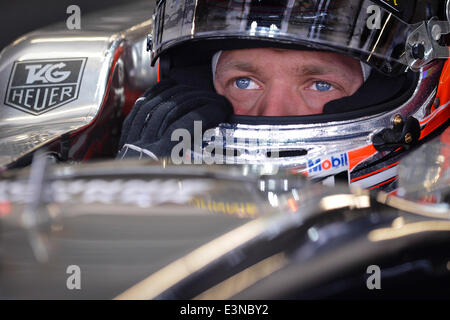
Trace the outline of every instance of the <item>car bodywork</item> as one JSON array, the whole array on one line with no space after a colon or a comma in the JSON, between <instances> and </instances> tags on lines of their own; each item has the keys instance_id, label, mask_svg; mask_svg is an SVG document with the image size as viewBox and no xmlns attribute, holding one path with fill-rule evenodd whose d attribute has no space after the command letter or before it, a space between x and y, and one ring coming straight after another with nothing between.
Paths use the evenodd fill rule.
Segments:
<instances>
[{"instance_id":1,"label":"car bodywork","mask_svg":"<svg viewBox=\"0 0 450 320\"><path fill-rule=\"evenodd\" d=\"M151 27L151 14L154 4L150 1L146 1L128 6L124 6L92 14L83 18L83 28L79 30L68 30L65 22L29 33L18 39L0 53L0 99L2 106L0 110L0 168L4 169L29 163L30 155L39 148L46 146L57 160L66 161L78 161L101 157L112 157L117 150L118 137L124 117L129 111L137 97L156 80L154 70L150 65L147 49L147 35Z\"/></svg>"},{"instance_id":2,"label":"car bodywork","mask_svg":"<svg viewBox=\"0 0 450 320\"><path fill-rule=\"evenodd\" d=\"M122 121L139 95L156 81L156 71L150 65L147 49L147 35L152 26L153 2L144 2L87 16L82 31L69 31L62 24L24 35L0 54L0 101L4 105L0 110L0 208L0 299L261 299L362 298L449 297L450 279L449 130L404 158L399 165L399 190L396 196L378 191L367 191L342 185L331 187L309 181L302 175L263 166L241 165L237 166L175 165L166 160L158 163L142 161L102 161L87 163L82 161L115 156ZM381 290L375 290L368 285L371 265L381 269ZM70 286L73 266L80 270L81 288ZM48 69L60 72L48 74Z\"/></svg>"},{"instance_id":3,"label":"car bodywork","mask_svg":"<svg viewBox=\"0 0 450 320\"><path fill-rule=\"evenodd\" d=\"M449 251L450 243L449 176L448 161L443 161L449 150L447 130L445 141L439 139L422 147L402 162L400 180L403 197L391 196L380 191L349 190L348 186L327 187L321 184L313 184L300 176L282 173L268 175L250 166L178 166L140 161L103 162L75 165L51 165L46 157L36 157L30 169L4 171L0 182L1 244L0 271L0 298L7 299L268 299L355 298L448 298L450 280ZM381 290L370 290L368 270L372 265L381 269ZM71 289L69 284L73 265L79 268L81 279L80 290ZM411 175L411 168L419 168L423 175Z\"/></svg>"}]
</instances>

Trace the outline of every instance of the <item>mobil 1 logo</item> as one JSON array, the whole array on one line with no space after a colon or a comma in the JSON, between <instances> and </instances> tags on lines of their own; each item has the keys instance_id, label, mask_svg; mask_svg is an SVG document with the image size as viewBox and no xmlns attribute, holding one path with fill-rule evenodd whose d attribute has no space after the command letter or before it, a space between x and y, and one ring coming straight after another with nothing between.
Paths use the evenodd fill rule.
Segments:
<instances>
[{"instance_id":1,"label":"mobil 1 logo","mask_svg":"<svg viewBox=\"0 0 450 320\"><path fill-rule=\"evenodd\" d=\"M87 58L71 58L69 59L35 60L15 62L13 68L8 87L5 101L5 105L13 107L25 112L35 115L39 115L68 103L77 99L83 73Z\"/></svg>"}]
</instances>

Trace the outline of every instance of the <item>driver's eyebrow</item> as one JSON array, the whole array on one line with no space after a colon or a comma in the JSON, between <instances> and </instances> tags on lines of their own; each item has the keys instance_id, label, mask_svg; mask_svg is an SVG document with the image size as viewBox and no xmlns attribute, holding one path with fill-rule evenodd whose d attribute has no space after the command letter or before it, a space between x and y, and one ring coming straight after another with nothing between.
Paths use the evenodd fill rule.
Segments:
<instances>
[{"instance_id":1,"label":"driver's eyebrow","mask_svg":"<svg viewBox=\"0 0 450 320\"><path fill-rule=\"evenodd\" d=\"M344 80L346 79L344 75L338 70L340 69L328 65L324 66L316 64L311 64L307 65L293 67L295 68L293 70L299 78L307 76L311 76L332 75ZM224 64L220 69L226 71L231 70L237 70L254 74L260 74L261 70L250 62L239 61L233 60L235 61L230 61Z\"/></svg>"},{"instance_id":2,"label":"driver's eyebrow","mask_svg":"<svg viewBox=\"0 0 450 320\"><path fill-rule=\"evenodd\" d=\"M301 67L297 67L294 71L296 74L298 78L306 77L323 76L328 75L333 77L334 78L338 79L344 83L348 83L349 79L345 76L345 73L340 71L339 69L332 66L310 65L306 65Z\"/></svg>"},{"instance_id":3,"label":"driver's eyebrow","mask_svg":"<svg viewBox=\"0 0 450 320\"><path fill-rule=\"evenodd\" d=\"M332 74L339 75L339 74L338 70L332 67L328 67L316 65L305 65L307 66L297 67L295 70L296 74L300 76L312 76L319 75Z\"/></svg>"},{"instance_id":4,"label":"driver's eyebrow","mask_svg":"<svg viewBox=\"0 0 450 320\"><path fill-rule=\"evenodd\" d=\"M223 67L224 70L233 70L238 69L236 70L252 73L258 73L259 71L259 69L250 63L238 61L230 61L232 62L225 63L225 65Z\"/></svg>"}]
</instances>

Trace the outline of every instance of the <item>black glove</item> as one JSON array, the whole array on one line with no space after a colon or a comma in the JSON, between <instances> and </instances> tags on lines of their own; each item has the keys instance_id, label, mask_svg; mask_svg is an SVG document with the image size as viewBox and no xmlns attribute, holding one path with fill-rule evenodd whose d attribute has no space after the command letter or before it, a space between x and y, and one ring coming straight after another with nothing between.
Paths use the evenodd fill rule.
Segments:
<instances>
[{"instance_id":1,"label":"black glove","mask_svg":"<svg viewBox=\"0 0 450 320\"><path fill-rule=\"evenodd\" d=\"M202 121L202 133L208 129L215 127L219 124L227 121L233 110L231 105L226 98L216 93L184 85L180 85L171 80L164 80L146 91L142 97L137 100L131 112L124 122L119 146L120 150L117 156L119 158L140 157L149 157L154 159L171 155L172 148L180 142L171 140L172 132L177 129L187 129L194 137L194 121Z\"/></svg>"}]
</instances>

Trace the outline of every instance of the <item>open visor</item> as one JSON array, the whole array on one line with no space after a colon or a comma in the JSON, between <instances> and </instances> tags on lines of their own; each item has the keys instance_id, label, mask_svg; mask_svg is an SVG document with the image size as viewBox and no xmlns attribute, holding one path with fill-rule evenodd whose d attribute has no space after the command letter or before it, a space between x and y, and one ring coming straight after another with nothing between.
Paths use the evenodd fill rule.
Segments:
<instances>
[{"instance_id":1,"label":"open visor","mask_svg":"<svg viewBox=\"0 0 450 320\"><path fill-rule=\"evenodd\" d=\"M326 1L320 0L163 0L158 3L154 20L152 51L152 64L154 64L161 53L168 49L179 45L187 41L206 39L211 40L238 39L263 40L317 50L329 50L345 54L365 62L385 74L394 75L405 71L406 67L417 69L428 63L431 58L448 58L448 48L444 47L438 54L431 52L436 44L431 41L428 47L423 45L425 37L429 41L428 24L409 25L392 13L368 0L357 1L353 0ZM407 44L412 39L423 43L418 47L413 43ZM442 33L448 32L448 25L446 21ZM410 36L416 34L415 38Z\"/></svg>"}]
</instances>

